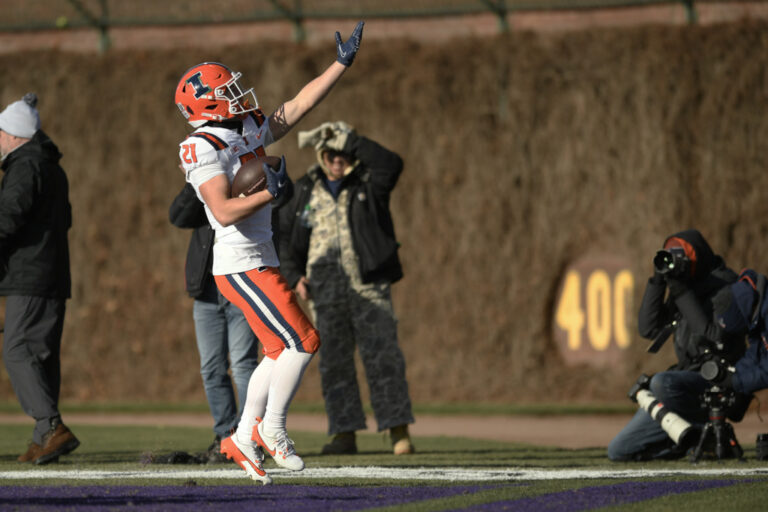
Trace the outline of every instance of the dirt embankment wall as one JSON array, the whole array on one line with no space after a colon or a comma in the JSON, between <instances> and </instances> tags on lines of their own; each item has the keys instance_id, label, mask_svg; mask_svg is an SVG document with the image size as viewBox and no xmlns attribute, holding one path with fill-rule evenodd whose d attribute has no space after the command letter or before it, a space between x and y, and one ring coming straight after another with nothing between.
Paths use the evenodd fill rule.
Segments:
<instances>
[{"instance_id":1,"label":"dirt embankment wall","mask_svg":"<svg viewBox=\"0 0 768 512\"><path fill-rule=\"evenodd\" d=\"M697 226L734 269L748 265L768 271L768 178L766 174L768 24L750 23L703 27L645 27L540 35L524 33L430 44L402 41L365 41L358 60L327 100L301 123L300 130L340 118L402 154L407 166L392 201L406 277L393 288L413 400L499 402L619 400L641 369L666 366L669 353L647 358L630 314L632 342L624 360L612 370L565 366L552 338L552 312L560 280L570 262L589 252L624 255L635 277L637 305L655 251L668 233ZM74 284L63 340L63 398L73 400L203 400L189 299L184 292L183 265L189 234L168 224L168 206L184 182L177 166L177 144L188 131L172 100L175 83L186 68L203 60L223 61L244 73L268 113L331 62L334 49L268 43L219 51L114 52L101 56L38 52L0 56L0 99L4 105L30 90L38 92L44 128L63 150L75 221L70 234ZM298 178L313 159L311 152L297 150L295 132L271 149L287 155L291 177ZM313 362L297 399L319 400L319 378ZM14 396L5 372L0 373L0 398Z\"/></svg>"}]
</instances>

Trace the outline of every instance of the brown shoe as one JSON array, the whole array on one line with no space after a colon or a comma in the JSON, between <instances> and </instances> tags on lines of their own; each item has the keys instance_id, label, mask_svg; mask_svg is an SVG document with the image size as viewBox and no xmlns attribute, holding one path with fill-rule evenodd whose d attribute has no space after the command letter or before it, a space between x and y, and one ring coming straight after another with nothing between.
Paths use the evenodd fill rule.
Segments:
<instances>
[{"instance_id":1,"label":"brown shoe","mask_svg":"<svg viewBox=\"0 0 768 512\"><path fill-rule=\"evenodd\" d=\"M415 452L415 448L412 443L409 434L407 425L401 425L390 429L390 435L393 446L393 453L396 455L412 454Z\"/></svg>"},{"instance_id":2,"label":"brown shoe","mask_svg":"<svg viewBox=\"0 0 768 512\"><path fill-rule=\"evenodd\" d=\"M37 465L41 465L56 461L59 456L68 454L79 446L80 442L68 428L58 420L53 421L51 430L44 435L43 440L43 444L33 462Z\"/></svg>"},{"instance_id":3,"label":"brown shoe","mask_svg":"<svg viewBox=\"0 0 768 512\"><path fill-rule=\"evenodd\" d=\"M20 455L17 459L18 462L26 463L35 460L38 456L39 452L41 449L40 445L34 442L30 442L28 446L28 450L24 454Z\"/></svg>"},{"instance_id":4,"label":"brown shoe","mask_svg":"<svg viewBox=\"0 0 768 512\"><path fill-rule=\"evenodd\" d=\"M324 455L357 454L356 437L355 432L346 432L344 433L340 433L335 435L331 442L323 446L321 453Z\"/></svg>"}]
</instances>

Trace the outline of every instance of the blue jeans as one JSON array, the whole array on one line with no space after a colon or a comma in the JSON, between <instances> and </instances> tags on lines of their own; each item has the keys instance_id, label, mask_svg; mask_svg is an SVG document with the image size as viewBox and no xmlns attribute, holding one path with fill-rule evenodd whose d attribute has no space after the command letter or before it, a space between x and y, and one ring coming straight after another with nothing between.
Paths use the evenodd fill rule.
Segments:
<instances>
[{"instance_id":1,"label":"blue jeans","mask_svg":"<svg viewBox=\"0 0 768 512\"><path fill-rule=\"evenodd\" d=\"M644 409L640 408L623 430L609 443L607 454L612 461L638 460L681 457L686 454L680 451L659 424ZM694 425L700 426L707 422L708 410L702 406L701 396L710 384L698 372L688 371L668 371L655 374L650 381L650 392L669 409Z\"/></svg>"},{"instance_id":2,"label":"blue jeans","mask_svg":"<svg viewBox=\"0 0 768 512\"><path fill-rule=\"evenodd\" d=\"M201 364L201 375L209 407L214 420L214 433L222 438L228 437L231 428L236 428L245 402L250 377L258 362L258 340L248 324L242 312L218 293L218 302L194 300L193 313L198 348ZM237 402L232 380L237 388ZM230 368L232 376L228 373Z\"/></svg>"}]
</instances>

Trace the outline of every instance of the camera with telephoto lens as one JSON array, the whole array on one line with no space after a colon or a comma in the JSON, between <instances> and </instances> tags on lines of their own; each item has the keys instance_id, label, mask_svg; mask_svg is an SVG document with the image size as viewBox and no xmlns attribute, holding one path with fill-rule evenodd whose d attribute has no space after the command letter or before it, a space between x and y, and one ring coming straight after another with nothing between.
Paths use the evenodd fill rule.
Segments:
<instances>
[{"instance_id":1,"label":"camera with telephoto lens","mask_svg":"<svg viewBox=\"0 0 768 512\"><path fill-rule=\"evenodd\" d=\"M686 255L684 249L675 247L668 250L664 249L657 251L653 260L654 268L659 274L673 276L681 276L687 273L690 266L690 260Z\"/></svg>"},{"instance_id":2,"label":"camera with telephoto lens","mask_svg":"<svg viewBox=\"0 0 768 512\"><path fill-rule=\"evenodd\" d=\"M690 446L695 440L697 433L696 428L690 423L669 409L651 393L650 388L651 377L643 373L630 390L628 395L631 400L637 403L639 407L646 411L661 427L674 442L680 446Z\"/></svg>"}]
</instances>

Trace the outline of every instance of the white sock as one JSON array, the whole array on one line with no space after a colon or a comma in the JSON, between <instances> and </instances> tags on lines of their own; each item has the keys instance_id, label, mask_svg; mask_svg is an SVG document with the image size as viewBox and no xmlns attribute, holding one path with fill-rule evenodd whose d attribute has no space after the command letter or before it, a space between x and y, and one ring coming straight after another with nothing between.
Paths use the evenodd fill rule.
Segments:
<instances>
[{"instance_id":1,"label":"white sock","mask_svg":"<svg viewBox=\"0 0 768 512\"><path fill-rule=\"evenodd\" d=\"M255 426L257 417L261 418L265 415L271 380L276 361L270 358L264 357L254 370L249 380L245 404L237 430L237 437L239 442L250 444L253 428Z\"/></svg>"},{"instance_id":2,"label":"white sock","mask_svg":"<svg viewBox=\"0 0 768 512\"><path fill-rule=\"evenodd\" d=\"M313 354L298 352L294 350L284 350L277 359L272 375L264 420L264 431L269 434L273 434L277 432L286 430L286 417L289 406L298 388L305 370L312 358Z\"/></svg>"}]
</instances>

